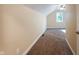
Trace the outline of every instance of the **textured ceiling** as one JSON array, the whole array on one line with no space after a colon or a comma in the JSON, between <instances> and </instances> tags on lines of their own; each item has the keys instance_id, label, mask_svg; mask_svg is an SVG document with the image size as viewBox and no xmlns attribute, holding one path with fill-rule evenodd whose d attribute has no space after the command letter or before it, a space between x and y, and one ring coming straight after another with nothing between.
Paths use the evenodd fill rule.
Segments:
<instances>
[{"instance_id":1,"label":"textured ceiling","mask_svg":"<svg viewBox=\"0 0 79 59\"><path fill-rule=\"evenodd\" d=\"M54 11L56 8L56 4L25 4L25 6L30 8L43 14L47 15Z\"/></svg>"}]
</instances>

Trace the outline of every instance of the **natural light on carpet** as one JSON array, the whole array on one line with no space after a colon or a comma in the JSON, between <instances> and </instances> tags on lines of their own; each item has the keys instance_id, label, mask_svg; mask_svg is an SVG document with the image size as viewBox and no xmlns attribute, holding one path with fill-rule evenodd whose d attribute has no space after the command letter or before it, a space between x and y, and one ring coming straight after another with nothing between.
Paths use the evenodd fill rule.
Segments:
<instances>
[{"instance_id":1,"label":"natural light on carpet","mask_svg":"<svg viewBox=\"0 0 79 59\"><path fill-rule=\"evenodd\" d=\"M65 33L66 33L66 30L60 30Z\"/></svg>"}]
</instances>

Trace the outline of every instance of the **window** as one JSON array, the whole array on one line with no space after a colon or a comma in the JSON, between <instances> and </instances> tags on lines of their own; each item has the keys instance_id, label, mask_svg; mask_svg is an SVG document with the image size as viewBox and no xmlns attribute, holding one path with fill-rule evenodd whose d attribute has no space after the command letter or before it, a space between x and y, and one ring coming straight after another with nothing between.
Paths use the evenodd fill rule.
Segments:
<instances>
[{"instance_id":1,"label":"window","mask_svg":"<svg viewBox=\"0 0 79 59\"><path fill-rule=\"evenodd\" d=\"M63 12L57 12L56 15L56 22L63 22Z\"/></svg>"}]
</instances>

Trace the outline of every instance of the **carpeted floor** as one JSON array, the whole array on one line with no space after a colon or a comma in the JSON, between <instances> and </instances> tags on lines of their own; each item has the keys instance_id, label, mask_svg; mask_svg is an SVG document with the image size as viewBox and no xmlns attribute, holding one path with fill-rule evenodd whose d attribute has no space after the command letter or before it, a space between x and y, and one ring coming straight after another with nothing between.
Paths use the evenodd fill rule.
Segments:
<instances>
[{"instance_id":1,"label":"carpeted floor","mask_svg":"<svg viewBox=\"0 0 79 59\"><path fill-rule=\"evenodd\" d=\"M37 42L36 43L31 49L28 53L27 55L72 55L72 53L65 39L65 33L61 31L63 29L48 29L44 34L44 36L41 36Z\"/></svg>"}]
</instances>

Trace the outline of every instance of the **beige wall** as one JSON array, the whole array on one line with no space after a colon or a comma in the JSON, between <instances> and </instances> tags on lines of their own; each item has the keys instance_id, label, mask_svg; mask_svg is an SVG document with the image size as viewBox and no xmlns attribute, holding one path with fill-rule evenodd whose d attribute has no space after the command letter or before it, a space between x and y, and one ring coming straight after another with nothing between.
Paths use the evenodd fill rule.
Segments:
<instances>
[{"instance_id":1,"label":"beige wall","mask_svg":"<svg viewBox=\"0 0 79 59\"><path fill-rule=\"evenodd\" d=\"M2 46L2 8L0 4L0 46ZM1 47L0 50L2 50ZM0 53L2 53L1 51Z\"/></svg>"},{"instance_id":2,"label":"beige wall","mask_svg":"<svg viewBox=\"0 0 79 59\"><path fill-rule=\"evenodd\" d=\"M66 5L66 11L65 9L66 13L66 19L65 17L66 21L66 26L67 34L66 32L67 40L71 48L74 53L76 52L76 32L75 34L76 28L76 5Z\"/></svg>"},{"instance_id":3,"label":"beige wall","mask_svg":"<svg viewBox=\"0 0 79 59\"><path fill-rule=\"evenodd\" d=\"M76 23L77 26L76 31L78 31L79 33L79 5L76 5L77 9L77 25ZM77 54L79 54L79 35L77 35Z\"/></svg>"},{"instance_id":4,"label":"beige wall","mask_svg":"<svg viewBox=\"0 0 79 59\"><path fill-rule=\"evenodd\" d=\"M77 29L79 32L79 4L75 6L77 7Z\"/></svg>"},{"instance_id":5,"label":"beige wall","mask_svg":"<svg viewBox=\"0 0 79 59\"><path fill-rule=\"evenodd\" d=\"M1 46L0 46L2 52L4 52L4 54L21 54L25 52L34 42L34 41L38 40L36 38L40 36L45 31L46 27L46 17L45 16L41 14L26 7L22 5L2 5L1 7L3 11L2 12L2 20L1 18L2 22L2 38L3 36L2 41L1 40L0 43L1 41L2 43L3 41L2 46L1 43L0 44Z\"/></svg>"},{"instance_id":6,"label":"beige wall","mask_svg":"<svg viewBox=\"0 0 79 59\"><path fill-rule=\"evenodd\" d=\"M65 20L62 21L64 22L56 22L56 12L58 12L58 10L53 11L52 13L47 16L47 27L50 28L65 28ZM63 10L63 12L64 12L64 11Z\"/></svg>"}]
</instances>

